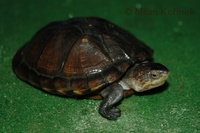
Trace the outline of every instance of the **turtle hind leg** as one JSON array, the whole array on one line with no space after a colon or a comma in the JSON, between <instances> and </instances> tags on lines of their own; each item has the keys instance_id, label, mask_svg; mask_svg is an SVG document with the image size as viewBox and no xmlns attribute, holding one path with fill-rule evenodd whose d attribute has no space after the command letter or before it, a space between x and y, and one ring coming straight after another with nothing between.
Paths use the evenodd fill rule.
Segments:
<instances>
[{"instance_id":1,"label":"turtle hind leg","mask_svg":"<svg viewBox=\"0 0 200 133\"><path fill-rule=\"evenodd\" d=\"M110 120L116 120L121 114L121 113L120 109L116 108L116 104L120 102L123 98L123 91L124 91L121 85L120 85L116 83L114 84L113 84L105 89L100 93L104 99L102 101L99 107L99 113L104 117Z\"/></svg>"}]
</instances>

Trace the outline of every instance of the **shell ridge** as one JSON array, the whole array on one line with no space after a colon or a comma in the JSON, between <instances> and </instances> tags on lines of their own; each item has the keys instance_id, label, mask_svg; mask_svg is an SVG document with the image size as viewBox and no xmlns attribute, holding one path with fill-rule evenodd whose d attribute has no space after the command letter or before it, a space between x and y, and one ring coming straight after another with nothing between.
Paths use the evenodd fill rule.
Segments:
<instances>
[{"instance_id":1,"label":"shell ridge","mask_svg":"<svg viewBox=\"0 0 200 133\"><path fill-rule=\"evenodd\" d=\"M60 69L58 70L60 70L57 75L61 75L61 73L62 73L64 68L67 61L66 61L68 57L68 56L70 53L70 51L76 42L81 36L77 36L71 43L72 44L66 44L71 46L67 49L67 51L64 56L63 61L60 66Z\"/></svg>"}]
</instances>

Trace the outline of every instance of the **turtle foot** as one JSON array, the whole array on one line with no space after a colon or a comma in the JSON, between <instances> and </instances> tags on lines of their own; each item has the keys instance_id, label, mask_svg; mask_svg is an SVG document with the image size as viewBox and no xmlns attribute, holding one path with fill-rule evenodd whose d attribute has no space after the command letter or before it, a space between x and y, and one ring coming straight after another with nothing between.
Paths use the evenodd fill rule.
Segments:
<instances>
[{"instance_id":1,"label":"turtle foot","mask_svg":"<svg viewBox=\"0 0 200 133\"><path fill-rule=\"evenodd\" d=\"M119 109L115 107L114 107L110 109L100 109L99 112L101 115L109 120L116 120L119 116L120 118L121 113L120 109Z\"/></svg>"}]
</instances>

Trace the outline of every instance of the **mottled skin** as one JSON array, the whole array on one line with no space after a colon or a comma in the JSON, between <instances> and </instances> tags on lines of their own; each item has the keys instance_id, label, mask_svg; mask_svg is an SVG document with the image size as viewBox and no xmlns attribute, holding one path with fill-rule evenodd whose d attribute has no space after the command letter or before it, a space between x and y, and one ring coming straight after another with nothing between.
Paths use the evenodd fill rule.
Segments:
<instances>
[{"instance_id":1,"label":"mottled skin","mask_svg":"<svg viewBox=\"0 0 200 133\"><path fill-rule=\"evenodd\" d=\"M132 89L137 92L140 92L155 88L162 85L168 77L169 75L169 71L166 67L161 64L156 63L152 63L146 62L147 63L143 63L137 64L128 70L125 76L118 82L111 85L105 89L100 93L104 98L99 108L99 113L104 117L108 119L113 120L117 119L117 117L119 117L121 113L119 109L115 107L116 104L122 100L124 91L126 91Z\"/></svg>"}]
</instances>

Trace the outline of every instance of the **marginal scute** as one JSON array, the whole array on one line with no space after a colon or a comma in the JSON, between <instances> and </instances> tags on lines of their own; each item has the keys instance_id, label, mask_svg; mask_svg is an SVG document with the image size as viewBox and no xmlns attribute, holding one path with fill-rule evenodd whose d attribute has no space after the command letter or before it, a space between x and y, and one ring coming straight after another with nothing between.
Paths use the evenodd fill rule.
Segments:
<instances>
[{"instance_id":1,"label":"marginal scute","mask_svg":"<svg viewBox=\"0 0 200 133\"><path fill-rule=\"evenodd\" d=\"M32 69L33 70L29 70L29 78L28 78L30 82L33 86L40 87L41 86L40 83L40 78L38 78L38 74Z\"/></svg>"},{"instance_id":2,"label":"marginal scute","mask_svg":"<svg viewBox=\"0 0 200 133\"><path fill-rule=\"evenodd\" d=\"M29 73L26 73L30 71L28 70L30 70L28 66L25 62L22 62L18 64L15 70L16 75L23 80L27 81L28 79L29 81Z\"/></svg>"},{"instance_id":3,"label":"marginal scute","mask_svg":"<svg viewBox=\"0 0 200 133\"><path fill-rule=\"evenodd\" d=\"M48 88L54 90L55 88L53 84L53 82L52 78L48 77L41 76L39 77L40 79L40 86L43 88Z\"/></svg>"},{"instance_id":4,"label":"marginal scute","mask_svg":"<svg viewBox=\"0 0 200 133\"><path fill-rule=\"evenodd\" d=\"M75 79L71 79L71 83L69 84L71 84L71 88L73 88L75 90L83 90L88 88L87 85L87 79L85 78L77 78Z\"/></svg>"},{"instance_id":5,"label":"marginal scute","mask_svg":"<svg viewBox=\"0 0 200 133\"><path fill-rule=\"evenodd\" d=\"M66 95L68 93L66 89L65 88L61 88L56 90L60 95Z\"/></svg>"},{"instance_id":6,"label":"marginal scute","mask_svg":"<svg viewBox=\"0 0 200 133\"><path fill-rule=\"evenodd\" d=\"M123 73L126 72L132 63L131 60L127 61L129 60L125 61L122 61L119 63L115 65L118 70Z\"/></svg>"},{"instance_id":7,"label":"marginal scute","mask_svg":"<svg viewBox=\"0 0 200 133\"><path fill-rule=\"evenodd\" d=\"M115 67L114 66L109 68L103 73L103 74L105 78L104 80L109 84L113 83L115 81L119 80L119 77L123 77L121 76L125 73L120 71Z\"/></svg>"},{"instance_id":8,"label":"marginal scute","mask_svg":"<svg viewBox=\"0 0 200 133\"><path fill-rule=\"evenodd\" d=\"M67 91L71 89L70 86L70 79L65 78L61 77L54 77L53 80L54 85L55 89L59 90L59 89L63 88L62 89Z\"/></svg>"},{"instance_id":9,"label":"marginal scute","mask_svg":"<svg viewBox=\"0 0 200 133\"><path fill-rule=\"evenodd\" d=\"M51 92L53 90L50 88L41 88L47 92Z\"/></svg>"},{"instance_id":10,"label":"marginal scute","mask_svg":"<svg viewBox=\"0 0 200 133\"><path fill-rule=\"evenodd\" d=\"M92 89L92 90L96 90L106 85L106 83L102 74L101 73L99 74L94 74L88 77L88 87Z\"/></svg>"},{"instance_id":11,"label":"marginal scute","mask_svg":"<svg viewBox=\"0 0 200 133\"><path fill-rule=\"evenodd\" d=\"M78 90L75 90L72 92L78 95L83 95L83 92Z\"/></svg>"}]
</instances>

